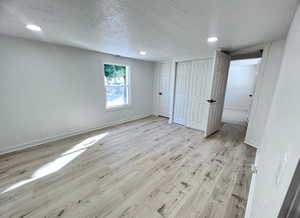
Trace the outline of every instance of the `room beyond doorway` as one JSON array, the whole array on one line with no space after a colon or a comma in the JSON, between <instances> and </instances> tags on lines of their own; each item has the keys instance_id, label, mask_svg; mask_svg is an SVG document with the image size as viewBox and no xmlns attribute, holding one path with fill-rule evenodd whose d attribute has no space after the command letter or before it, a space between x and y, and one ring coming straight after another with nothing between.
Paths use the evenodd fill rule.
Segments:
<instances>
[{"instance_id":1,"label":"room beyond doorway","mask_svg":"<svg viewBox=\"0 0 300 218\"><path fill-rule=\"evenodd\" d=\"M234 60L230 62L230 67L229 71L224 105L222 121L228 123L234 124L238 124L243 126L247 126L249 116L251 112L251 107L254 94L255 90L256 80L260 64L261 58L252 58L250 59Z\"/></svg>"}]
</instances>

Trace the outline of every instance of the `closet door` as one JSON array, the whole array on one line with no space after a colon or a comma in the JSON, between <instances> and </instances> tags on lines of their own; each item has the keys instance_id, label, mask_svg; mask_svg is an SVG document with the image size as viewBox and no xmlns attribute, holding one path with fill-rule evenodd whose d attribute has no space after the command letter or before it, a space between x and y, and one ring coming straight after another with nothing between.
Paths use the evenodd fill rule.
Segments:
<instances>
[{"instance_id":1,"label":"closet door","mask_svg":"<svg viewBox=\"0 0 300 218\"><path fill-rule=\"evenodd\" d=\"M188 101L188 92L190 79L190 75L192 68L192 63L193 62L190 61L186 62L181 62L177 63L176 77L175 92L174 113L174 122L178 124L185 125L187 124Z\"/></svg>"},{"instance_id":2,"label":"closet door","mask_svg":"<svg viewBox=\"0 0 300 218\"><path fill-rule=\"evenodd\" d=\"M187 106L187 119L186 126L196 129L201 130L205 130L205 117L207 113L207 104L206 100L209 95L209 82L212 73L213 59L209 59L196 60L192 62L192 69L190 73L188 89Z\"/></svg>"}]
</instances>

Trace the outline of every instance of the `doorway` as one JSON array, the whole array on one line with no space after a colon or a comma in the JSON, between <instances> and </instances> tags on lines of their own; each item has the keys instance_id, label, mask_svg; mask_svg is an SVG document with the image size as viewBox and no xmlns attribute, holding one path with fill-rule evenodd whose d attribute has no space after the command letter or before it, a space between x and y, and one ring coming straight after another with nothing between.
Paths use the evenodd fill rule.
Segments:
<instances>
[{"instance_id":1,"label":"doorway","mask_svg":"<svg viewBox=\"0 0 300 218\"><path fill-rule=\"evenodd\" d=\"M251 110L252 103L255 92L255 87L260 64L262 58L253 58L249 59L231 60L230 65L227 84L225 95L225 101L223 111L222 121L225 123L235 124L247 127Z\"/></svg>"}]
</instances>

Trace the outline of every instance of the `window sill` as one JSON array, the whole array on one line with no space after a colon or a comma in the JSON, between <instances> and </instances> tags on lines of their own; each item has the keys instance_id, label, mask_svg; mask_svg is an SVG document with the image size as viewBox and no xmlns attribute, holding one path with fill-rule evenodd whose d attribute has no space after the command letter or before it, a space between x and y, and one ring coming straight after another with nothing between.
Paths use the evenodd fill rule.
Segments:
<instances>
[{"instance_id":1,"label":"window sill","mask_svg":"<svg viewBox=\"0 0 300 218\"><path fill-rule=\"evenodd\" d=\"M116 106L110 107L106 107L105 110L106 112L117 111L128 109L129 109L131 105L127 104L127 105Z\"/></svg>"}]
</instances>

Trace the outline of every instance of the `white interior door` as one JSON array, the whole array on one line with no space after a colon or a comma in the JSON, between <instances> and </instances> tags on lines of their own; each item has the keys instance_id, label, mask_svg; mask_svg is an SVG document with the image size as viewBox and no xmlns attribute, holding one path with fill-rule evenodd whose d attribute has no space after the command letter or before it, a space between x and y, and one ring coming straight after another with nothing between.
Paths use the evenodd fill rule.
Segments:
<instances>
[{"instance_id":1,"label":"white interior door","mask_svg":"<svg viewBox=\"0 0 300 218\"><path fill-rule=\"evenodd\" d=\"M227 80L230 62L230 56L222 52L217 51L215 55L213 68L209 91L209 97L207 100L207 113L205 117L206 119L205 136L208 136L219 130L221 127L221 122L223 110Z\"/></svg>"},{"instance_id":2,"label":"white interior door","mask_svg":"<svg viewBox=\"0 0 300 218\"><path fill-rule=\"evenodd\" d=\"M174 122L178 124L185 125L186 125L187 121L187 116L188 104L187 106L188 98L188 90L190 79L189 80L192 67L192 63L190 61L186 62L181 62L177 63L176 77L175 92L174 114Z\"/></svg>"},{"instance_id":3,"label":"white interior door","mask_svg":"<svg viewBox=\"0 0 300 218\"><path fill-rule=\"evenodd\" d=\"M169 113L170 95L170 72L171 64L167 63L164 63L160 65L159 76L159 94L158 92L159 100L159 115L166 117L169 117Z\"/></svg>"}]
</instances>

